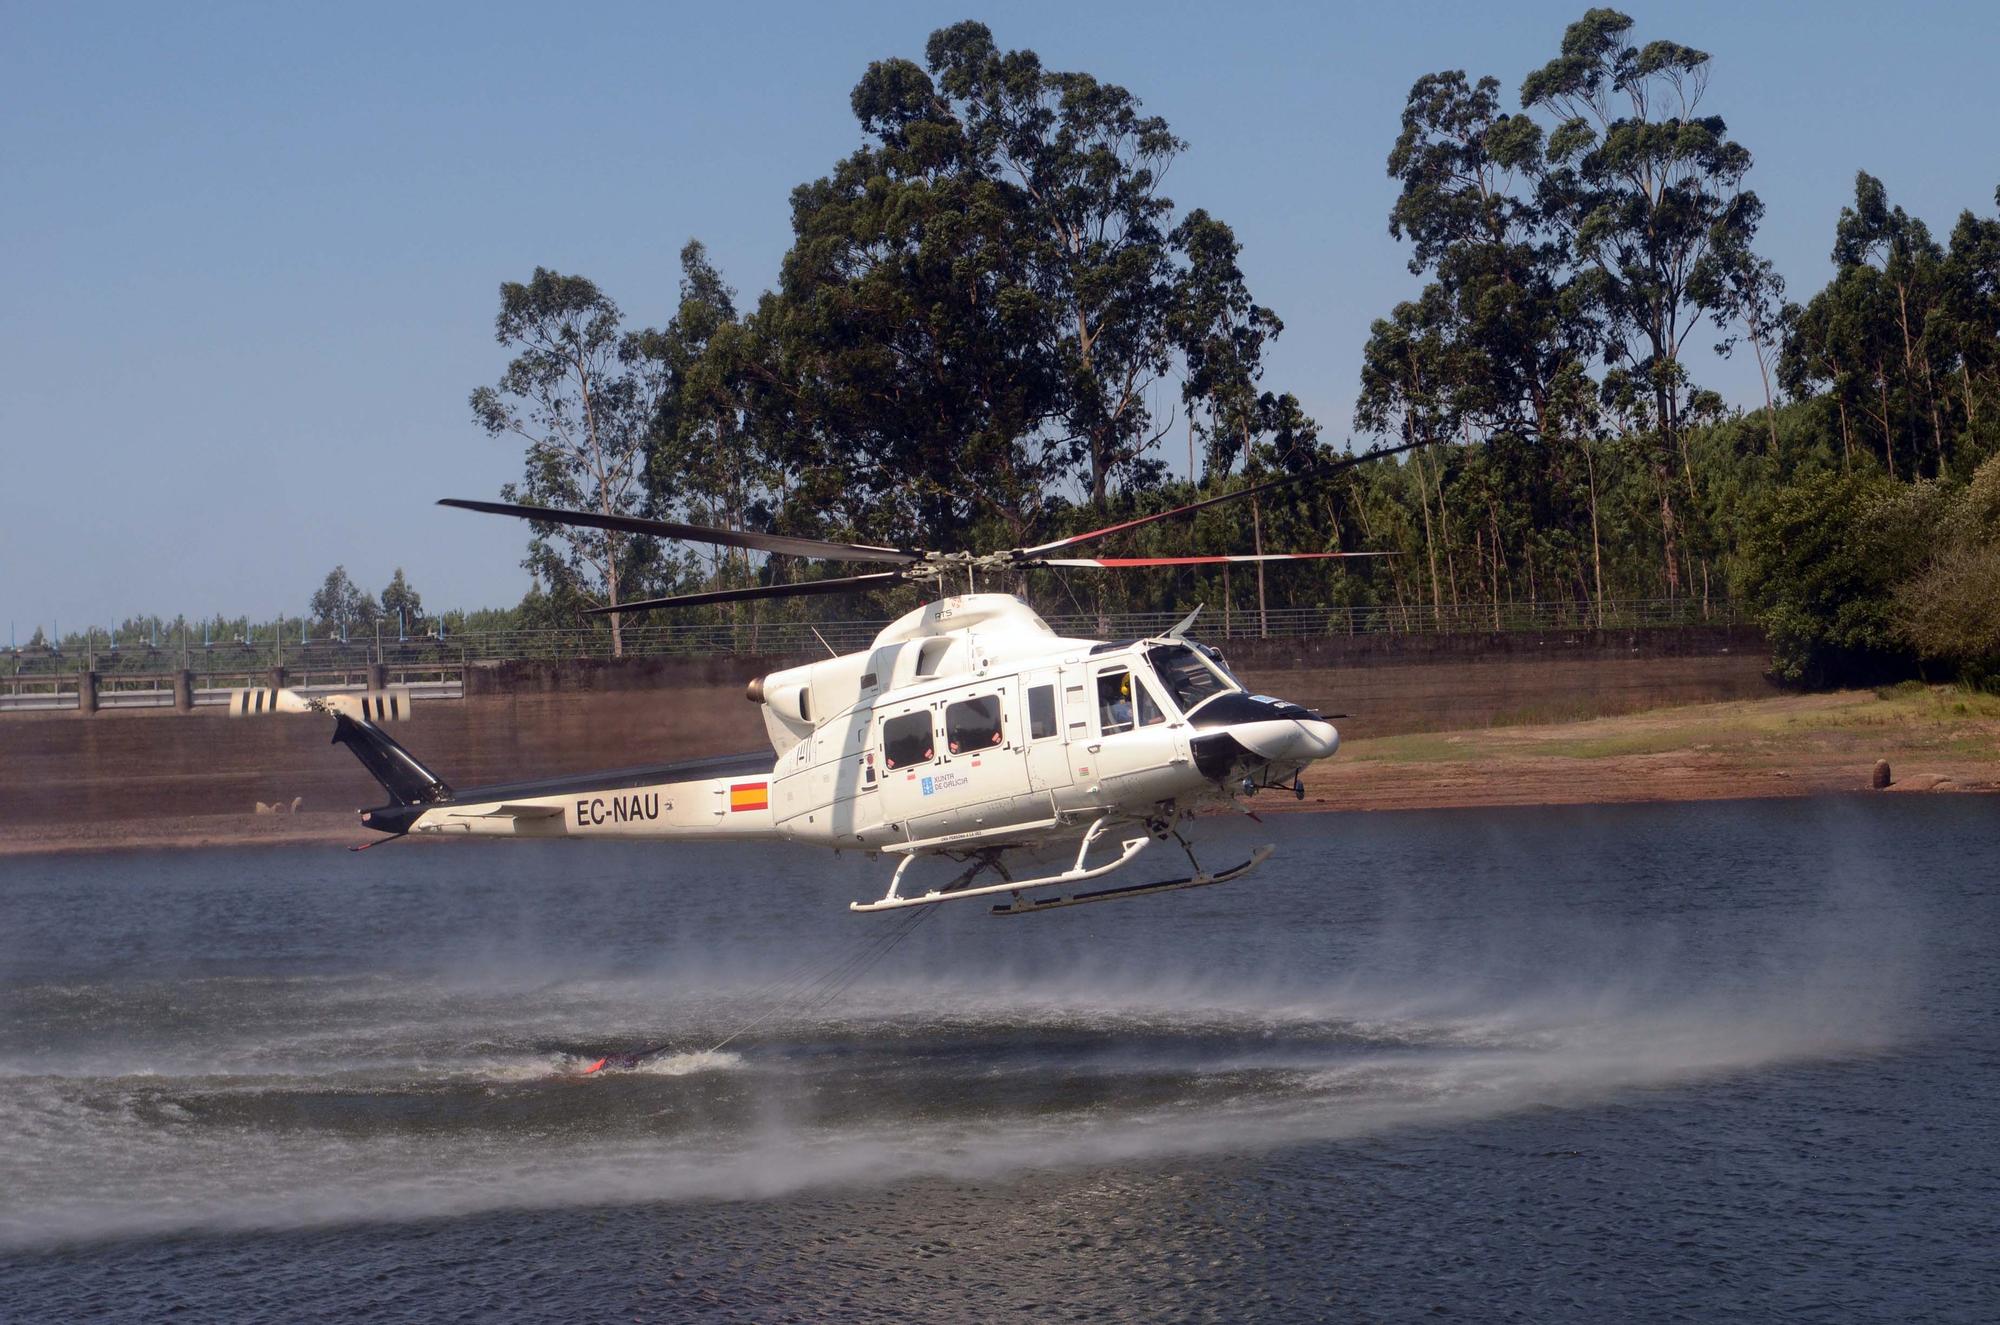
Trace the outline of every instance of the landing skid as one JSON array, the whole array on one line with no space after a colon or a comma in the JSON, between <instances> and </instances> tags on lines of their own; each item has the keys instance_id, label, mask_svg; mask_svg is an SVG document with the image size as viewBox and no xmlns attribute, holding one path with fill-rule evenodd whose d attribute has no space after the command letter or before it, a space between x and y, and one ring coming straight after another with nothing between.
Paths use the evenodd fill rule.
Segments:
<instances>
[{"instance_id":1,"label":"landing skid","mask_svg":"<svg viewBox=\"0 0 2000 1325\"><path fill-rule=\"evenodd\" d=\"M1271 845L1256 847L1249 859L1235 866L1212 873L1197 873L1191 877L1154 883L1129 885L1069 895L1036 899L1017 897L1011 904L991 907L989 914L997 916L1015 916L1077 905L1201 887L1228 882L1242 876L1263 863L1274 852Z\"/></svg>"},{"instance_id":2,"label":"landing skid","mask_svg":"<svg viewBox=\"0 0 2000 1325\"><path fill-rule=\"evenodd\" d=\"M1152 841L1148 835L1122 840L1118 857L1105 864L1088 868L1085 863L1088 853L1108 827L1108 820L1101 818L1092 824L1079 846L1073 866L1061 873L1028 880L1012 880L1001 863L999 850L983 852L966 871L942 887L914 897L902 897L898 892L904 874L916 857L908 854L899 864L884 898L872 903L849 903L852 912L875 912L1014 891L1079 882L1108 874L1127 864ZM1005 882L975 887L969 885L978 874L989 868L1000 874Z\"/></svg>"},{"instance_id":3,"label":"landing skid","mask_svg":"<svg viewBox=\"0 0 2000 1325\"><path fill-rule=\"evenodd\" d=\"M1214 873L1203 870L1186 838L1161 820L1148 824L1148 835L1122 839L1116 856L1104 864L1088 865L1089 853L1110 827L1108 817L1099 817L1084 834L1069 869L1036 878L1016 879L1008 871L999 848L977 852L966 869L946 884L917 896L901 896L899 889L907 870L916 858L915 852L901 860L882 899L870 903L850 903L851 911L868 912L934 905L940 902L1006 893L1012 895L1012 903L992 908L991 915L1016 915L1086 903L1215 885L1238 878L1265 862L1274 849L1268 845L1258 846L1247 861ZM1105 876L1129 864L1152 840L1170 837L1180 843L1195 873L1184 878L1030 900L1026 894L1037 889L1062 887ZM974 886L974 880L988 869L1000 876L1002 882Z\"/></svg>"}]
</instances>

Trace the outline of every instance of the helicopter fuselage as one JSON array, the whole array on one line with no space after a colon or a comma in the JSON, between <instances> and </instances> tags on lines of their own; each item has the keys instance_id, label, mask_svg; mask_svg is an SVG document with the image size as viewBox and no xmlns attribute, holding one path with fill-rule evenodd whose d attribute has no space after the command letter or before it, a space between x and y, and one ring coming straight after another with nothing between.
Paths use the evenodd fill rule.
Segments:
<instances>
[{"instance_id":1,"label":"helicopter fuselage","mask_svg":"<svg viewBox=\"0 0 2000 1325\"><path fill-rule=\"evenodd\" d=\"M451 793L434 803L389 807L363 815L370 827L411 833L683 839L787 839L817 846L899 854L961 853L1072 842L1095 825L1137 822L1159 828L1207 804L1226 803L1243 790L1291 783L1305 766L1336 751L1339 734L1317 714L1280 700L1248 694L1214 650L1175 636L1111 643L1057 637L1026 604L1007 594L941 598L881 631L868 650L773 673L750 683L748 696L762 707L771 753Z\"/></svg>"}]
</instances>

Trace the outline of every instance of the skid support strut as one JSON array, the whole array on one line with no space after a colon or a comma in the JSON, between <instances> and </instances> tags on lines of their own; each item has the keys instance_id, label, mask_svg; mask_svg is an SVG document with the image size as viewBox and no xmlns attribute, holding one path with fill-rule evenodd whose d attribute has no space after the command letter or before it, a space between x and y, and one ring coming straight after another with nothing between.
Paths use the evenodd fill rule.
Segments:
<instances>
[{"instance_id":1,"label":"skid support strut","mask_svg":"<svg viewBox=\"0 0 2000 1325\"><path fill-rule=\"evenodd\" d=\"M1117 900L1150 894L1190 889L1228 882L1246 874L1260 865L1273 853L1273 847L1267 844L1256 847L1248 859L1232 867L1211 873L1202 869L1185 837L1176 831L1172 835L1186 852L1194 872L1189 877L1146 884L1128 885L1075 894L1031 900L1016 894L1011 904L991 907L990 914L998 916L1022 915L1088 903Z\"/></svg>"}]
</instances>

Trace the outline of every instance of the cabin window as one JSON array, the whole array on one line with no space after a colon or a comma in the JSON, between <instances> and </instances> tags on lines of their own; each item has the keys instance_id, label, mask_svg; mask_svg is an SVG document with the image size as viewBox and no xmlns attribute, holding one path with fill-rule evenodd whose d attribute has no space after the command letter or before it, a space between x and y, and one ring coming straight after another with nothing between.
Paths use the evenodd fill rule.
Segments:
<instances>
[{"instance_id":1,"label":"cabin window","mask_svg":"<svg viewBox=\"0 0 2000 1325\"><path fill-rule=\"evenodd\" d=\"M999 745L1002 740L1000 699L996 694L950 704L947 708L945 721L948 749L953 754L975 752Z\"/></svg>"},{"instance_id":2,"label":"cabin window","mask_svg":"<svg viewBox=\"0 0 2000 1325\"><path fill-rule=\"evenodd\" d=\"M1132 681L1130 672L1123 668L1098 674L1097 683L1100 732L1106 735L1133 730Z\"/></svg>"},{"instance_id":3,"label":"cabin window","mask_svg":"<svg viewBox=\"0 0 2000 1325\"><path fill-rule=\"evenodd\" d=\"M886 767L891 770L931 761L935 755L931 715L929 710L888 719L883 725L884 756Z\"/></svg>"},{"instance_id":4,"label":"cabin window","mask_svg":"<svg viewBox=\"0 0 2000 1325\"><path fill-rule=\"evenodd\" d=\"M1052 684L1030 687L1027 693L1030 739L1037 740L1052 737L1058 734L1055 688Z\"/></svg>"}]
</instances>

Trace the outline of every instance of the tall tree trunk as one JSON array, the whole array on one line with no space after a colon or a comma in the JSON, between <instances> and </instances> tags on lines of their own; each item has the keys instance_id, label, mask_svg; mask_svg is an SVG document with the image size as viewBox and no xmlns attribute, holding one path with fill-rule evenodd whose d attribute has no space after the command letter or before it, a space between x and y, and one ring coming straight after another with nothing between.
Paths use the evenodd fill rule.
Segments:
<instances>
[{"instance_id":1,"label":"tall tree trunk","mask_svg":"<svg viewBox=\"0 0 2000 1325\"><path fill-rule=\"evenodd\" d=\"M1936 477L1943 478L1945 471L1945 453L1942 438L1942 426L1938 403L1938 395L1930 359L1927 350L1922 355L1926 385L1926 391L1933 431L1936 462Z\"/></svg>"},{"instance_id":2,"label":"tall tree trunk","mask_svg":"<svg viewBox=\"0 0 2000 1325\"><path fill-rule=\"evenodd\" d=\"M1501 542L1497 516L1497 509L1489 497L1489 524L1493 536L1491 581L1492 589L1492 613L1495 632L1500 629Z\"/></svg>"},{"instance_id":3,"label":"tall tree trunk","mask_svg":"<svg viewBox=\"0 0 2000 1325\"><path fill-rule=\"evenodd\" d=\"M1593 559L1593 571L1594 591L1593 608L1598 628L1603 629L1603 603L1602 560L1600 534L1598 497L1594 461L1586 441L1582 446L1587 468Z\"/></svg>"},{"instance_id":4,"label":"tall tree trunk","mask_svg":"<svg viewBox=\"0 0 2000 1325\"><path fill-rule=\"evenodd\" d=\"M1904 344L1905 380L1913 388L1916 380L1914 339L1910 328L1907 287L1899 282L1897 287L1899 303L1899 322ZM1939 477L1943 472L1943 455L1942 430L1936 407L1935 386L1931 376L1927 352L1924 357L1927 402L1929 406Z\"/></svg>"},{"instance_id":5,"label":"tall tree trunk","mask_svg":"<svg viewBox=\"0 0 2000 1325\"><path fill-rule=\"evenodd\" d=\"M1434 613L1441 618L1442 612L1442 596L1438 568L1436 546L1421 451L1412 454L1411 465L1417 477L1421 510L1423 519L1426 550L1432 589Z\"/></svg>"},{"instance_id":6,"label":"tall tree trunk","mask_svg":"<svg viewBox=\"0 0 2000 1325\"><path fill-rule=\"evenodd\" d=\"M1779 444L1775 418L1775 407L1771 385L1770 368L1764 340L1758 319L1754 318L1747 319L1754 352L1757 358L1766 409L1770 456L1775 459Z\"/></svg>"},{"instance_id":7,"label":"tall tree trunk","mask_svg":"<svg viewBox=\"0 0 2000 1325\"><path fill-rule=\"evenodd\" d=\"M1442 494L1442 461L1440 457L1432 476L1433 480L1432 489L1437 501L1438 536L1444 550L1445 568L1445 579L1452 589L1451 599L1455 610L1460 606L1460 591L1456 575L1455 558L1449 533L1448 510Z\"/></svg>"},{"instance_id":8,"label":"tall tree trunk","mask_svg":"<svg viewBox=\"0 0 2000 1325\"><path fill-rule=\"evenodd\" d=\"M609 605L616 606L620 601L619 579L617 570L615 538L607 538L606 582L608 593ZM612 640L612 653L614 658L622 658L622 613L614 612L608 615Z\"/></svg>"},{"instance_id":9,"label":"tall tree trunk","mask_svg":"<svg viewBox=\"0 0 2000 1325\"><path fill-rule=\"evenodd\" d=\"M1893 455L1894 439L1886 393L1886 372L1880 372L1878 376L1878 393L1881 404L1881 418L1884 432L1885 456L1889 476L1892 480L1896 478L1896 468Z\"/></svg>"},{"instance_id":10,"label":"tall tree trunk","mask_svg":"<svg viewBox=\"0 0 2000 1325\"><path fill-rule=\"evenodd\" d=\"M1656 462L1655 469L1659 492L1660 523L1662 532L1667 595L1670 600L1679 598L1680 580L1671 498L1671 480L1664 463Z\"/></svg>"},{"instance_id":11,"label":"tall tree trunk","mask_svg":"<svg viewBox=\"0 0 2000 1325\"><path fill-rule=\"evenodd\" d=\"M1966 432L1973 433L1976 429L1976 410L1972 369L1961 347L1960 368L1959 373L1966 414Z\"/></svg>"},{"instance_id":12,"label":"tall tree trunk","mask_svg":"<svg viewBox=\"0 0 2000 1325\"><path fill-rule=\"evenodd\" d=\"M1261 561L1256 562L1260 638L1268 638L1265 578L1265 563ZM1261 531L1260 498L1253 496L1252 503L1253 525L1253 548L1260 557L1262 553Z\"/></svg>"}]
</instances>

